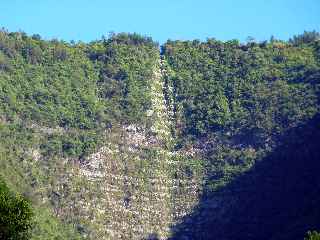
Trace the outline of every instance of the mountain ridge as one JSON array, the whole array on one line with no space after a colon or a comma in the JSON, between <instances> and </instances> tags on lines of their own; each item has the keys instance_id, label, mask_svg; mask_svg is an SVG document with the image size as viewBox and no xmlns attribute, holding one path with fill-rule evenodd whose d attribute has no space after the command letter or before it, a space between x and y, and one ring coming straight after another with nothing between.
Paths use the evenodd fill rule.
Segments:
<instances>
[{"instance_id":1,"label":"mountain ridge","mask_svg":"<svg viewBox=\"0 0 320 240\"><path fill-rule=\"evenodd\" d=\"M234 182L251 190L252 185L242 182L242 176L253 171L262 162L266 162L265 173L279 155L272 155L273 151L290 156L291 147L282 147L282 136L307 123L319 113L319 96L320 48L317 32L307 32L287 42L275 40L268 42L240 44L236 41L223 42L212 39L205 41L169 41L160 47L149 38L134 34L123 33L86 44L81 43L71 44L56 40L44 41L40 37L0 31L0 112L1 116L0 175L12 189L23 194L32 201L35 211L36 226L32 232L32 239L187 239L256 239L261 237L248 221L234 226L227 219L244 219L245 212L240 202L220 189L227 189ZM305 226L293 235L282 233L283 229L270 228L276 239L299 239L310 228L319 227L305 219ZM313 144L306 139L309 130L292 136L292 140L304 139L306 151L296 162L300 164L308 154L309 149L317 154ZM264 201L236 193L234 197L250 201L262 210ZM254 211L248 212L260 222L270 223L277 220L277 215L266 219L264 215L256 216ZM209 199L208 211L198 214L197 209L203 208L205 198ZM279 164L290 165L286 158L280 157ZM297 201L293 207L303 208ZM314 132L319 129L313 121ZM267 187L272 193L277 188ZM312 162L313 168L317 169L317 163ZM304 183L307 190L311 183ZM250 229L247 234L241 229ZM315 210L314 218L319 217ZM231 212L229 217L224 211Z\"/></svg>"}]
</instances>

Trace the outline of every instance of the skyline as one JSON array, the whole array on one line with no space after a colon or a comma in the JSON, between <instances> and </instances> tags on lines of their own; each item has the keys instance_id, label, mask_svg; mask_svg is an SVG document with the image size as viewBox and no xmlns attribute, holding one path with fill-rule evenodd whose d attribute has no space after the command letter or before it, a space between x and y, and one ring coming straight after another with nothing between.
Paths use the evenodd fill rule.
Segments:
<instances>
[{"instance_id":1,"label":"skyline","mask_svg":"<svg viewBox=\"0 0 320 240\"><path fill-rule=\"evenodd\" d=\"M300 34L304 31L320 30L320 3L316 0L307 0L303 2L296 0L268 1L262 0L258 2L253 0L239 1L232 0L218 1L204 0L200 2L189 0L163 0L159 5L146 0L142 0L133 2L124 0L115 2L96 0L89 2L85 0L71 0L67 2L48 0L31 0L27 4L20 0L4 0L0 7L2 13L0 26L11 32L22 30L29 35L39 34L45 39L57 38L67 41L82 41L87 42L99 39L111 32L134 32L151 37L161 44L168 39L177 40L185 40L213 38L225 40L237 39L244 42L250 35L258 41L267 40L273 35L277 39L287 40L294 35Z\"/></svg>"}]
</instances>

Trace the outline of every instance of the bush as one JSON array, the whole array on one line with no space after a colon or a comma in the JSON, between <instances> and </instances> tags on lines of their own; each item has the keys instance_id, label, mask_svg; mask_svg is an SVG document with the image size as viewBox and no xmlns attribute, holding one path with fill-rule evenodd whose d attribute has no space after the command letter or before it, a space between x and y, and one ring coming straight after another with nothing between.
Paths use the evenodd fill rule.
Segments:
<instances>
[{"instance_id":1,"label":"bush","mask_svg":"<svg viewBox=\"0 0 320 240\"><path fill-rule=\"evenodd\" d=\"M0 239L21 240L30 239L30 231L32 227L32 220L33 214L31 206L29 202L20 195L12 193L3 181L0 178Z\"/></svg>"}]
</instances>

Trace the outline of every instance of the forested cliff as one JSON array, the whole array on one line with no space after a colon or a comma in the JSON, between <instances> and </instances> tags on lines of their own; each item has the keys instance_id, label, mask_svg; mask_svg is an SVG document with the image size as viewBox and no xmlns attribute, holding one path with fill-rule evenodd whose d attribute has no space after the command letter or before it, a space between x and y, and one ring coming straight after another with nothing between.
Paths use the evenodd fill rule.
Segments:
<instances>
[{"instance_id":1,"label":"forested cliff","mask_svg":"<svg viewBox=\"0 0 320 240\"><path fill-rule=\"evenodd\" d=\"M223 42L213 39L205 41L168 41L161 47L150 38L134 34L112 34L107 38L87 43L42 40L39 35L29 36L22 32L10 33L3 29L0 33L0 202L0 236L4 239L248 239L302 239L307 231L320 229L320 174L319 112L320 70L320 41L318 32L306 32L287 41L273 39L264 42L248 41L245 45L235 40ZM17 205L23 209L26 228L12 228L16 224L5 211Z\"/></svg>"}]
</instances>

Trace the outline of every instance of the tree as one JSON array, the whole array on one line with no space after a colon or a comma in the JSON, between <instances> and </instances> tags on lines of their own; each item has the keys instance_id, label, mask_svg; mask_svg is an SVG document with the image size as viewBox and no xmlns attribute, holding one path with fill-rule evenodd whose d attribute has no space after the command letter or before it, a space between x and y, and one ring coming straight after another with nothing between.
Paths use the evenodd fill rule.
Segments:
<instances>
[{"instance_id":1,"label":"tree","mask_svg":"<svg viewBox=\"0 0 320 240\"><path fill-rule=\"evenodd\" d=\"M29 202L25 198L18 194L11 192L4 182L0 178L0 239L17 240L23 240L30 239L30 232L32 225L32 218L33 214L32 209Z\"/></svg>"},{"instance_id":2,"label":"tree","mask_svg":"<svg viewBox=\"0 0 320 240\"><path fill-rule=\"evenodd\" d=\"M306 240L320 240L320 234L316 231L308 231L307 233L307 237L303 238Z\"/></svg>"},{"instance_id":3,"label":"tree","mask_svg":"<svg viewBox=\"0 0 320 240\"><path fill-rule=\"evenodd\" d=\"M317 40L320 40L320 33L315 31L304 31L304 33L299 35L296 35L291 39L288 41L294 45L298 45L311 43Z\"/></svg>"}]
</instances>

